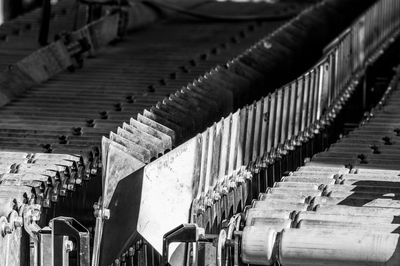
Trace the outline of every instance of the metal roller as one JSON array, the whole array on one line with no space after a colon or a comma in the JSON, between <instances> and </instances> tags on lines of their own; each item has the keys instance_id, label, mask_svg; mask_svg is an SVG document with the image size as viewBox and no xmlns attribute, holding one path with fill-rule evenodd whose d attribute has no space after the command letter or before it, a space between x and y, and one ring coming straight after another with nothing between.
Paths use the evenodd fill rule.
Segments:
<instances>
[{"instance_id":1,"label":"metal roller","mask_svg":"<svg viewBox=\"0 0 400 266\"><path fill-rule=\"evenodd\" d=\"M290 210L285 210L275 209L273 210L265 209L249 208L246 212L245 218L246 224L246 226L251 224L253 219L274 218L287 220L292 218L294 212Z\"/></svg>"},{"instance_id":2,"label":"metal roller","mask_svg":"<svg viewBox=\"0 0 400 266\"><path fill-rule=\"evenodd\" d=\"M289 199L287 200L272 200L254 201L252 207L252 208L263 209L273 209L271 210L278 209L294 210L298 211L303 210L308 210L310 207L310 205L301 201L302 202L292 201Z\"/></svg>"},{"instance_id":3,"label":"metal roller","mask_svg":"<svg viewBox=\"0 0 400 266\"><path fill-rule=\"evenodd\" d=\"M242 243L241 247L242 261L249 264L268 265L272 265L276 260L276 252L275 245L277 236L277 232L269 228L268 226L259 225L257 226L246 226L243 232L242 237Z\"/></svg>"},{"instance_id":4,"label":"metal roller","mask_svg":"<svg viewBox=\"0 0 400 266\"><path fill-rule=\"evenodd\" d=\"M351 230L351 229L359 231L365 230L370 232L389 233L400 234L400 225L398 224L382 223L378 223L379 219L370 221L370 223L355 223L350 220L346 221L336 221L316 220L312 220L302 219L297 222L296 228L305 229L321 229L344 230ZM370 217L366 217L367 220Z\"/></svg>"},{"instance_id":5,"label":"metal roller","mask_svg":"<svg viewBox=\"0 0 400 266\"><path fill-rule=\"evenodd\" d=\"M288 200L286 195L284 194L276 194L267 193L263 193L259 194L259 199L261 201L273 199L280 200ZM302 195L291 195L290 201L302 203L309 203L312 199L311 197Z\"/></svg>"},{"instance_id":6,"label":"metal roller","mask_svg":"<svg viewBox=\"0 0 400 266\"><path fill-rule=\"evenodd\" d=\"M352 228L348 230L322 229L286 229L280 234L279 245L279 262L286 266L295 265L372 265L398 265L400 262L400 255L398 251L399 245L399 234L394 234L365 231L357 231Z\"/></svg>"},{"instance_id":7,"label":"metal roller","mask_svg":"<svg viewBox=\"0 0 400 266\"><path fill-rule=\"evenodd\" d=\"M370 216L366 213L361 215L356 215L356 213L347 214L341 214L333 210L330 212L322 213L318 211L308 211L304 212L304 211L297 213L294 220L298 221L305 220L326 221L339 222L344 222L366 224L396 224L400 223L393 218L397 215L395 214L390 216L378 215L374 216L372 211Z\"/></svg>"}]
</instances>

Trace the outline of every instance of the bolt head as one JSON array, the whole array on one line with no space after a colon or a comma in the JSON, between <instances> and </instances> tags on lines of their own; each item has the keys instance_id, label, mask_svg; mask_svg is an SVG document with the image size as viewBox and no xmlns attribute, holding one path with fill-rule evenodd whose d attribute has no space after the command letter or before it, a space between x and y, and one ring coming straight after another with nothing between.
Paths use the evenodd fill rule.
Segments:
<instances>
[{"instance_id":1,"label":"bolt head","mask_svg":"<svg viewBox=\"0 0 400 266\"><path fill-rule=\"evenodd\" d=\"M110 216L110 210L105 208L102 210L102 216L105 220L109 220Z\"/></svg>"},{"instance_id":2,"label":"bolt head","mask_svg":"<svg viewBox=\"0 0 400 266\"><path fill-rule=\"evenodd\" d=\"M213 204L213 200L209 198L206 198L205 201L205 205L209 207L211 207Z\"/></svg>"},{"instance_id":3,"label":"bolt head","mask_svg":"<svg viewBox=\"0 0 400 266\"><path fill-rule=\"evenodd\" d=\"M222 186L221 189L221 193L224 194L228 194L229 190L230 189L226 186Z\"/></svg>"},{"instance_id":4,"label":"bolt head","mask_svg":"<svg viewBox=\"0 0 400 266\"><path fill-rule=\"evenodd\" d=\"M21 216L16 216L14 219L14 227L17 228L22 227L23 223L23 217Z\"/></svg>"},{"instance_id":5,"label":"bolt head","mask_svg":"<svg viewBox=\"0 0 400 266\"><path fill-rule=\"evenodd\" d=\"M13 230L12 229L11 225L7 223L8 224L4 224L3 227L3 235L11 234Z\"/></svg>"},{"instance_id":6,"label":"bolt head","mask_svg":"<svg viewBox=\"0 0 400 266\"><path fill-rule=\"evenodd\" d=\"M67 240L64 245L65 245L65 248L66 252L70 252L73 251L74 247L73 242L71 240Z\"/></svg>"}]
</instances>

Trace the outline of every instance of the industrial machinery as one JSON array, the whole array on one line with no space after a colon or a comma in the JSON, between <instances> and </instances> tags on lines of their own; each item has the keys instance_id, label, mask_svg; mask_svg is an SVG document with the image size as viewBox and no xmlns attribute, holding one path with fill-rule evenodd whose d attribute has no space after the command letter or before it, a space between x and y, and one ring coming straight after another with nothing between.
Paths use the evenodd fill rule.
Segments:
<instances>
[{"instance_id":1,"label":"industrial machinery","mask_svg":"<svg viewBox=\"0 0 400 266\"><path fill-rule=\"evenodd\" d=\"M398 236L398 200L400 167L396 139L400 134L397 109L400 68L392 68L399 63L400 2L396 0L370 0L278 1L274 3L244 3L189 1L182 4L159 1L76 1L64 0L54 5L44 3L42 8L0 26L3 36L0 46L6 67L0 76L0 265L336 265L400 265Z\"/></svg>"}]
</instances>

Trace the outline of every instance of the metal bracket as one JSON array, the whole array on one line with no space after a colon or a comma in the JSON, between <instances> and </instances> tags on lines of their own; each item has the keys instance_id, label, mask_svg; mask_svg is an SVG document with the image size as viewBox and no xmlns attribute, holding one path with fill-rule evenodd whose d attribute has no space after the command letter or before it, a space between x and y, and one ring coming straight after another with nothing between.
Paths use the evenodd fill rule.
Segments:
<instances>
[{"instance_id":1,"label":"metal bracket","mask_svg":"<svg viewBox=\"0 0 400 266\"><path fill-rule=\"evenodd\" d=\"M84 55L86 52L90 52L92 48L90 42L87 38L88 37L83 37L79 39L74 39L71 33L69 32L62 32L57 35L56 34L55 40L61 40L64 44L67 50L69 55L73 61L75 63L74 64L68 67L68 70L72 72L74 71L76 66L80 69L83 65L83 61Z\"/></svg>"},{"instance_id":2,"label":"metal bracket","mask_svg":"<svg viewBox=\"0 0 400 266\"><path fill-rule=\"evenodd\" d=\"M161 265L165 266L169 265L168 261L169 257L169 245L172 243L200 243L198 242L207 243L214 243L218 239L218 235L211 235L205 234L204 228L199 227L195 224L182 224L165 234L163 238L163 251Z\"/></svg>"},{"instance_id":3,"label":"metal bracket","mask_svg":"<svg viewBox=\"0 0 400 266\"><path fill-rule=\"evenodd\" d=\"M82 225L73 218L65 217L58 217L51 220L50 224L52 229L52 241L53 255L52 253L53 261L53 265L69 265L69 259L73 260L77 265L84 266L90 266L90 236L88 230Z\"/></svg>"},{"instance_id":4,"label":"metal bracket","mask_svg":"<svg viewBox=\"0 0 400 266\"><path fill-rule=\"evenodd\" d=\"M38 252L39 246L38 233L40 229L39 224L38 226L36 222L40 220L41 208L41 206L37 204L32 204L34 205L25 205L22 210L23 216L24 222L23 220L23 225L26 232L29 236L30 246L29 257L30 265L34 266L39 264L38 263Z\"/></svg>"}]
</instances>

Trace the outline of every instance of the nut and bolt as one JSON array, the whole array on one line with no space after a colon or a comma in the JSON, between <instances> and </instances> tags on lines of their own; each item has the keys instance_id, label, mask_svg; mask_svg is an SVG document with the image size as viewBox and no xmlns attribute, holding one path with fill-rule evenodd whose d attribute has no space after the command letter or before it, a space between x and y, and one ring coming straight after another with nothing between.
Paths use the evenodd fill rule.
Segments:
<instances>
[{"instance_id":1,"label":"nut and bolt","mask_svg":"<svg viewBox=\"0 0 400 266\"><path fill-rule=\"evenodd\" d=\"M74 247L74 245L72 241L70 240L68 240L64 243L65 249L66 252L70 252L73 251Z\"/></svg>"}]
</instances>

